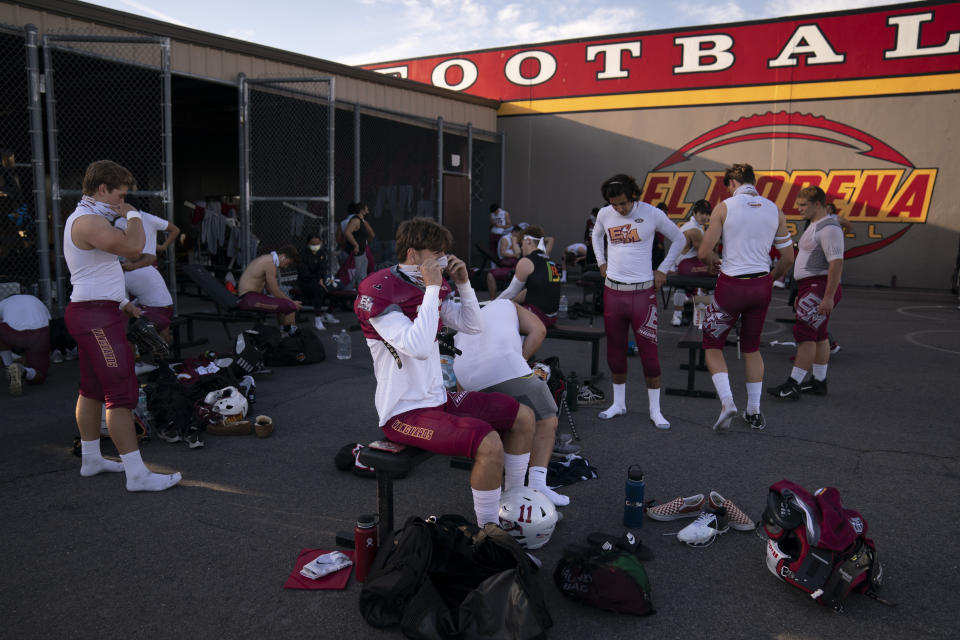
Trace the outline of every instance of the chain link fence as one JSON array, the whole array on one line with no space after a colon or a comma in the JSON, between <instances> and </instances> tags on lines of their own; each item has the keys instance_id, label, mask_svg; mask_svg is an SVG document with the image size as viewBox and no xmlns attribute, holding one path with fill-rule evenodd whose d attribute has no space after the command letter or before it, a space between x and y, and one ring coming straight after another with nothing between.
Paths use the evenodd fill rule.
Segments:
<instances>
[{"instance_id":1,"label":"chain link fence","mask_svg":"<svg viewBox=\"0 0 960 640\"><path fill-rule=\"evenodd\" d=\"M0 283L10 283L4 289L5 293L18 292L41 296L40 285L42 281L41 250L45 244L40 238L45 220L39 220L34 194L35 186L33 173L30 118L28 108L28 64L24 30L0 25L0 102Z\"/></svg>"},{"instance_id":2,"label":"chain link fence","mask_svg":"<svg viewBox=\"0 0 960 640\"><path fill-rule=\"evenodd\" d=\"M275 250L289 244L302 249L310 233L322 233L328 247L328 260L332 260L334 234L330 215L333 202L335 120L333 116L334 85L332 78L241 79L241 172L244 182L241 186L241 247L247 262L260 254Z\"/></svg>"},{"instance_id":3,"label":"chain link fence","mask_svg":"<svg viewBox=\"0 0 960 640\"><path fill-rule=\"evenodd\" d=\"M138 187L127 196L130 204L164 219L172 220L172 208L167 188L172 170L170 159L169 43L162 38L102 37L70 34L44 36L44 64L53 228L52 238L56 256L56 304L62 311L69 296L67 282L69 276L63 260L62 225L80 199L82 178L90 162L103 159L113 160L131 170ZM173 275L172 252L168 273Z\"/></svg>"}]
</instances>

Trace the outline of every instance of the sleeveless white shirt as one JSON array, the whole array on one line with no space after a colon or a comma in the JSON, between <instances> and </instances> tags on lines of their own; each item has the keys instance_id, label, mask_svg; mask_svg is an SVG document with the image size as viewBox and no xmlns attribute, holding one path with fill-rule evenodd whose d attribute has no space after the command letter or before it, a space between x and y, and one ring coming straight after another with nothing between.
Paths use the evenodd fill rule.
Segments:
<instances>
[{"instance_id":1,"label":"sleeveless white shirt","mask_svg":"<svg viewBox=\"0 0 960 640\"><path fill-rule=\"evenodd\" d=\"M747 184L738 188L731 197L724 201L727 211L722 233L723 252L721 270L726 276L734 276L766 272L770 270L770 253L779 224L779 211L776 205L768 199L759 196L753 185Z\"/></svg>"},{"instance_id":2,"label":"sleeveless white shirt","mask_svg":"<svg viewBox=\"0 0 960 640\"><path fill-rule=\"evenodd\" d=\"M481 309L480 314L483 324L481 332L475 335L459 333L455 336L455 346L463 352L454 359L454 371L461 386L467 391L479 391L502 382L531 374L531 369L522 355L522 339L518 330L518 316L513 302L509 300L494 300Z\"/></svg>"},{"instance_id":3,"label":"sleeveless white shirt","mask_svg":"<svg viewBox=\"0 0 960 640\"><path fill-rule=\"evenodd\" d=\"M72 226L79 217L86 215L97 215L96 208L99 204L84 196L84 200L79 203L76 210L69 216L64 226L63 251L65 260L70 271L72 288L71 301L76 302L107 300L119 302L126 298L123 273L118 256L95 248L87 250L76 247L72 239Z\"/></svg>"}]
</instances>

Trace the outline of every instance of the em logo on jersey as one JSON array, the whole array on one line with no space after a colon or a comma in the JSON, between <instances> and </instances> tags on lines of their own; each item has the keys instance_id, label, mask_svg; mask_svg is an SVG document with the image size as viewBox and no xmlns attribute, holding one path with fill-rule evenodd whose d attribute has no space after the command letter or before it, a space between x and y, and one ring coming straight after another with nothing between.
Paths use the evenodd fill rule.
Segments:
<instances>
[{"instance_id":1,"label":"em logo on jersey","mask_svg":"<svg viewBox=\"0 0 960 640\"><path fill-rule=\"evenodd\" d=\"M372 303L373 301L371 297L366 295L362 295L359 299L357 303L358 308L369 313L372 309Z\"/></svg>"}]
</instances>

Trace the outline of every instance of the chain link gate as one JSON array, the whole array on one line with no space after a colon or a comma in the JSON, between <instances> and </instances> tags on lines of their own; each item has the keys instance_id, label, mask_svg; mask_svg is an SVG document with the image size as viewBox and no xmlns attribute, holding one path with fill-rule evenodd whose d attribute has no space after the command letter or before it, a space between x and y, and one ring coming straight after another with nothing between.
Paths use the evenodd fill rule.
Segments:
<instances>
[{"instance_id":1,"label":"chain link gate","mask_svg":"<svg viewBox=\"0 0 960 640\"><path fill-rule=\"evenodd\" d=\"M241 227L240 247L244 266L257 255L292 243L300 249L309 233L323 233L331 277L335 260L334 158L335 128L334 78L324 77L278 78L249 79L240 73L239 96L240 103Z\"/></svg>"},{"instance_id":2,"label":"chain link gate","mask_svg":"<svg viewBox=\"0 0 960 640\"><path fill-rule=\"evenodd\" d=\"M38 92L34 84L38 76L39 65L36 53L36 28L21 29L0 25L0 106L0 226L0 282L13 284L6 293L27 293L41 298L50 307L49 281L50 276L43 174L43 147Z\"/></svg>"},{"instance_id":3,"label":"chain link gate","mask_svg":"<svg viewBox=\"0 0 960 640\"><path fill-rule=\"evenodd\" d=\"M66 268L63 258L63 221L74 209L82 193L80 189L85 169L90 162L103 159L113 160L130 170L137 182L137 189L126 198L132 205L173 223L172 180L172 139L170 71L170 44L168 38L70 35L44 35L43 44L53 239L56 261L56 303L62 313L67 303ZM175 251L167 251L168 285L177 311Z\"/></svg>"}]
</instances>

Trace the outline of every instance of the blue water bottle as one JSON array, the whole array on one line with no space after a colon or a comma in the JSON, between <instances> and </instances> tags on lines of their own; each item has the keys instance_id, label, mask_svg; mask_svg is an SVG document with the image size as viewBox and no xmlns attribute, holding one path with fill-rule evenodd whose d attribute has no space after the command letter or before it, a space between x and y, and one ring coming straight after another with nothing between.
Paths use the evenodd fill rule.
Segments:
<instances>
[{"instance_id":1,"label":"blue water bottle","mask_svg":"<svg viewBox=\"0 0 960 640\"><path fill-rule=\"evenodd\" d=\"M625 486L624 521L624 526L630 529L641 528L643 523L643 515L645 484L644 479L644 475L640 466L635 464L628 467L628 475Z\"/></svg>"}]
</instances>

